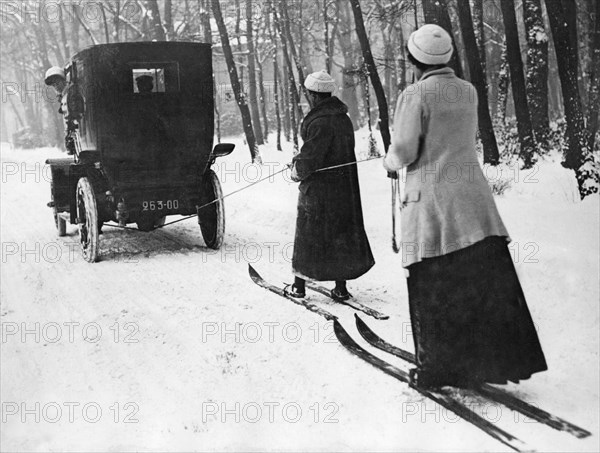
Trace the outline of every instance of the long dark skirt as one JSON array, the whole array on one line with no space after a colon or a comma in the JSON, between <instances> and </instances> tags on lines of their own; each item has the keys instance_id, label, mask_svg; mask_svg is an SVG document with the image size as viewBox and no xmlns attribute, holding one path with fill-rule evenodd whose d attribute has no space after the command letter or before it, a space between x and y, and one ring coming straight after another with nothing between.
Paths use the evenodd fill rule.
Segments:
<instances>
[{"instance_id":1,"label":"long dark skirt","mask_svg":"<svg viewBox=\"0 0 600 453\"><path fill-rule=\"evenodd\" d=\"M466 376L493 383L503 384L509 380L515 382L528 378L534 373L548 369L538 338L505 238L494 235L464 249L438 257L427 259L409 266L410 275L408 279L409 301L417 363L420 368L442 374Z\"/></svg>"}]
</instances>

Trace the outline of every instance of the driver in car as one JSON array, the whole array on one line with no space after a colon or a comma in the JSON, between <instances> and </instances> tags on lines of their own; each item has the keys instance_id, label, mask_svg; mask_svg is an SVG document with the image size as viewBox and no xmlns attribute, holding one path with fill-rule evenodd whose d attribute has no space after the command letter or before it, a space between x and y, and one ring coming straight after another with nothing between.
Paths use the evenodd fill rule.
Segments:
<instances>
[{"instance_id":1,"label":"driver in car","mask_svg":"<svg viewBox=\"0 0 600 453\"><path fill-rule=\"evenodd\" d=\"M153 77L149 75L141 75L135 79L137 84L138 92L141 93L150 93L152 92L154 88Z\"/></svg>"},{"instance_id":2,"label":"driver in car","mask_svg":"<svg viewBox=\"0 0 600 453\"><path fill-rule=\"evenodd\" d=\"M73 133L78 129L79 121L83 115L84 107L84 100L76 85L72 83L68 85L62 68L54 66L47 70L45 77L45 84L54 88L60 105L58 112L63 115L65 126L65 146L69 155L75 154L75 143Z\"/></svg>"}]
</instances>

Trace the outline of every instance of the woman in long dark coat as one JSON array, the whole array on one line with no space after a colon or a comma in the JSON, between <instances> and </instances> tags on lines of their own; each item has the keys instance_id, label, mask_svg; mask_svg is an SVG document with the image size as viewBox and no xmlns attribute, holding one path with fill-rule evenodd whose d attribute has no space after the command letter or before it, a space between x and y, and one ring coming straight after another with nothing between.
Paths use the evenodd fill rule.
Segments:
<instances>
[{"instance_id":1,"label":"woman in long dark coat","mask_svg":"<svg viewBox=\"0 0 600 453\"><path fill-rule=\"evenodd\" d=\"M408 42L409 58L413 64L417 81L401 94L396 107L392 143L384 162L386 170L395 171L407 166L404 206L401 223L403 266L409 270L408 284L409 304L418 366L412 373L415 383L423 386L474 385L481 382L504 383L508 380L516 382L548 368L507 245L510 240L478 161L475 149L477 125L477 93L471 84L458 78L446 65L452 53L452 39L440 26L428 24L413 33Z\"/></svg>"},{"instance_id":2,"label":"woman in long dark coat","mask_svg":"<svg viewBox=\"0 0 600 453\"><path fill-rule=\"evenodd\" d=\"M301 136L304 142L300 152L293 158L292 179L300 182L299 189L297 219L292 267L296 278L288 293L296 297L305 297L305 279L324 281L337 281L331 295L334 299L345 300L351 297L346 288L346 281L357 278L365 273L375 264L364 228L358 177L354 150L355 143L353 126L347 114L347 106L336 97L330 96L335 87L333 79L325 71L309 74L305 82L311 110L304 119L301 128Z\"/></svg>"}]
</instances>

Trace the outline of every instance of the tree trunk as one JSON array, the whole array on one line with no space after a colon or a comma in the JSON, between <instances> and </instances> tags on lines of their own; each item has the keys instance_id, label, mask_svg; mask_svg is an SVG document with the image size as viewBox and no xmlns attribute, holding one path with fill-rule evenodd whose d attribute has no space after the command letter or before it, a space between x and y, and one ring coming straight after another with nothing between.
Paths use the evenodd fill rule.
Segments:
<instances>
[{"instance_id":1,"label":"tree trunk","mask_svg":"<svg viewBox=\"0 0 600 453\"><path fill-rule=\"evenodd\" d=\"M595 178L584 165L588 162L592 162L593 158L591 153L588 149L589 141L586 134L580 97L577 80L577 66L576 55L572 47L569 31L565 18L565 12L560 0L545 0L552 33L560 78L567 126L566 133L568 145L563 164L566 168L574 169L581 197L597 192L597 187L589 186L589 180L597 179L597 173Z\"/></svg>"},{"instance_id":2,"label":"tree trunk","mask_svg":"<svg viewBox=\"0 0 600 453\"><path fill-rule=\"evenodd\" d=\"M261 118L261 124L265 126L262 131L264 143L268 142L269 129L269 125L267 112L266 101L266 95L264 79L263 70L263 65L256 54L256 63L258 80L259 94L259 98Z\"/></svg>"},{"instance_id":3,"label":"tree trunk","mask_svg":"<svg viewBox=\"0 0 600 453\"><path fill-rule=\"evenodd\" d=\"M485 32L484 13L483 0L472 0L472 11L474 30L478 46L481 65L484 75L486 74L486 51ZM487 86L487 77L485 80Z\"/></svg>"},{"instance_id":4,"label":"tree trunk","mask_svg":"<svg viewBox=\"0 0 600 453\"><path fill-rule=\"evenodd\" d=\"M530 110L535 137L537 144L544 149L548 148L549 123L548 108L548 38L545 30L541 4L541 0L524 0L523 5L528 48L527 57L527 85L528 103Z\"/></svg>"},{"instance_id":5,"label":"tree trunk","mask_svg":"<svg viewBox=\"0 0 600 453\"><path fill-rule=\"evenodd\" d=\"M404 38L402 32L402 28L401 26L396 29L396 35L398 38L398 48L400 52L400 60L396 62L399 66L399 72L397 90L398 93L404 90L407 84L406 75L406 54ZM395 102L391 104L395 106Z\"/></svg>"},{"instance_id":6,"label":"tree trunk","mask_svg":"<svg viewBox=\"0 0 600 453\"><path fill-rule=\"evenodd\" d=\"M577 76L578 86L580 94L584 93L583 75L580 66L580 56L579 45L580 37L583 38L583 37L579 30L579 25L577 1L575 0L562 0L562 4L564 13L564 19L567 25L571 44L574 54L574 59L577 63L576 69L577 71ZM585 96L581 95L582 110L585 116L585 111L586 107L585 102Z\"/></svg>"},{"instance_id":7,"label":"tree trunk","mask_svg":"<svg viewBox=\"0 0 600 453\"><path fill-rule=\"evenodd\" d=\"M351 25L352 19L348 2L344 0L338 0L337 6L337 10L340 14L339 26L337 35L338 41L344 60L344 65L342 69L342 84L341 99L348 107L348 113L352 121L355 130L358 130L360 126L360 115L358 106L357 85L355 81L355 75L358 70L357 63L358 56L356 51L354 35Z\"/></svg>"},{"instance_id":8,"label":"tree trunk","mask_svg":"<svg viewBox=\"0 0 600 453\"><path fill-rule=\"evenodd\" d=\"M298 149L297 131L298 127L298 121L303 115L300 105L300 97L297 89L296 82L290 57L289 50L291 43L288 43L287 36L285 29L284 20L278 16L277 12L274 7L273 12L273 19L281 39L283 55L285 62L285 66L287 78L287 87L289 91L289 108L292 134L294 142L295 149Z\"/></svg>"},{"instance_id":9,"label":"tree trunk","mask_svg":"<svg viewBox=\"0 0 600 453\"><path fill-rule=\"evenodd\" d=\"M81 17L81 13L78 9L74 7L73 9L74 19L76 19L84 30L88 35L90 39L92 45L96 45L100 43L96 38L89 26L86 23Z\"/></svg>"},{"instance_id":10,"label":"tree trunk","mask_svg":"<svg viewBox=\"0 0 600 453\"><path fill-rule=\"evenodd\" d=\"M106 8L104 4L101 4L100 6L102 14L105 38L105 43L110 43L110 37L108 25L105 8Z\"/></svg>"},{"instance_id":11,"label":"tree trunk","mask_svg":"<svg viewBox=\"0 0 600 453\"><path fill-rule=\"evenodd\" d=\"M395 68L394 59L395 61L392 35L393 31L393 25L389 25L383 28L382 33L385 60L384 63L384 86L386 95L386 99L390 99L390 105L394 105L394 98L395 84L392 79L394 78Z\"/></svg>"},{"instance_id":12,"label":"tree trunk","mask_svg":"<svg viewBox=\"0 0 600 453\"><path fill-rule=\"evenodd\" d=\"M512 87L520 146L521 150L520 155L523 160L524 168L531 168L534 163L535 144L534 137L527 99L523 63L521 57L515 9L514 0L501 0L501 7L505 30L507 49L507 56Z\"/></svg>"},{"instance_id":13,"label":"tree trunk","mask_svg":"<svg viewBox=\"0 0 600 453\"><path fill-rule=\"evenodd\" d=\"M172 17L172 0L164 0L164 24L166 31L166 40L170 41L174 39L175 36Z\"/></svg>"},{"instance_id":14,"label":"tree trunk","mask_svg":"<svg viewBox=\"0 0 600 453\"><path fill-rule=\"evenodd\" d=\"M220 5L218 0L211 0L213 15L217 24L219 31L222 46L229 73L231 84L242 118L243 126L251 157L252 162L259 161L258 149L253 130L251 117L249 109L242 91L230 44L228 35L221 11Z\"/></svg>"},{"instance_id":15,"label":"tree trunk","mask_svg":"<svg viewBox=\"0 0 600 453\"><path fill-rule=\"evenodd\" d=\"M591 57L592 60L589 87L589 106L587 114L588 134L590 141L589 150L592 151L595 149L595 140L599 125L600 93L600 17L597 16L600 14L600 6L596 2L595 24L593 32L593 45L591 48L593 53Z\"/></svg>"},{"instance_id":16,"label":"tree trunk","mask_svg":"<svg viewBox=\"0 0 600 453\"><path fill-rule=\"evenodd\" d=\"M449 4L441 0L422 0L423 11L424 15L425 23L431 23L436 24L445 29L452 38L453 35L452 25L448 11ZM454 39L452 39L454 50L450 61L448 65L453 69L458 77L463 78L463 73L462 68L460 63L459 56Z\"/></svg>"},{"instance_id":17,"label":"tree trunk","mask_svg":"<svg viewBox=\"0 0 600 453\"><path fill-rule=\"evenodd\" d=\"M164 41L166 40L165 32L161 23L161 19L159 10L157 0L142 0L142 4L146 10L146 17L148 21L148 29L146 33L151 40Z\"/></svg>"},{"instance_id":18,"label":"tree trunk","mask_svg":"<svg viewBox=\"0 0 600 453\"><path fill-rule=\"evenodd\" d=\"M63 48L59 43L55 33L53 29L48 21L42 21L43 23L44 32L47 34L52 44L52 51L56 58L58 65L63 65L68 57L63 54L62 49Z\"/></svg>"},{"instance_id":19,"label":"tree trunk","mask_svg":"<svg viewBox=\"0 0 600 453\"><path fill-rule=\"evenodd\" d=\"M120 10L120 0L115 0L114 4L116 12L113 19L113 26L114 30L113 35L113 41L115 42L119 42L120 38L119 34L120 18L119 20Z\"/></svg>"},{"instance_id":20,"label":"tree trunk","mask_svg":"<svg viewBox=\"0 0 600 453\"><path fill-rule=\"evenodd\" d=\"M331 74L332 67L332 63L331 61L332 57L330 51L330 33L329 28L328 5L328 0L323 0L323 10L324 32L324 38L325 60L325 67L328 73Z\"/></svg>"},{"instance_id":21,"label":"tree trunk","mask_svg":"<svg viewBox=\"0 0 600 453\"><path fill-rule=\"evenodd\" d=\"M210 0L200 0L200 19L202 27L203 34L203 38L205 43L212 43L212 36L210 20Z\"/></svg>"},{"instance_id":22,"label":"tree trunk","mask_svg":"<svg viewBox=\"0 0 600 453\"><path fill-rule=\"evenodd\" d=\"M252 13L252 1L246 0L246 37L248 53L248 57L247 61L248 67L249 94L251 114L257 145L264 145L264 140L260 118L259 105L260 99L258 99L256 85L256 74L255 55L253 26Z\"/></svg>"},{"instance_id":23,"label":"tree trunk","mask_svg":"<svg viewBox=\"0 0 600 453\"><path fill-rule=\"evenodd\" d=\"M510 83L509 70L507 52L506 39L504 39L502 45L502 50L500 66L498 77L497 107L496 116L500 124L503 126L505 125L506 114L508 99L508 94Z\"/></svg>"},{"instance_id":24,"label":"tree trunk","mask_svg":"<svg viewBox=\"0 0 600 453\"><path fill-rule=\"evenodd\" d=\"M270 19L273 11L269 11L266 17L267 19L267 26L269 34L269 37L274 47L272 59L273 69L273 88L275 109L276 121L276 134L277 150L282 152L281 141L281 123L280 106L279 83L279 74L278 55L279 51L277 42L276 35L273 29L274 25L273 21ZM270 8L273 8L272 3Z\"/></svg>"},{"instance_id":25,"label":"tree trunk","mask_svg":"<svg viewBox=\"0 0 600 453\"><path fill-rule=\"evenodd\" d=\"M264 79L264 65L269 59L268 55L270 51L268 48L264 57L258 52L258 49L255 45L255 61L257 69L258 82L261 119L263 127L262 133L263 131L264 142L267 143L270 131L267 108L268 97ZM262 30L258 28L255 29L255 33L257 44L260 39L263 42L267 41L268 29L270 28L269 21L269 14L265 14L265 19Z\"/></svg>"},{"instance_id":26,"label":"tree trunk","mask_svg":"<svg viewBox=\"0 0 600 453\"><path fill-rule=\"evenodd\" d=\"M63 53L65 60L59 63L65 64L66 60L70 59L71 56L70 41L67 37L66 28L64 22L64 16L61 11L61 13L59 16L59 26L61 39L63 47Z\"/></svg>"},{"instance_id":27,"label":"tree trunk","mask_svg":"<svg viewBox=\"0 0 600 453\"><path fill-rule=\"evenodd\" d=\"M200 19L203 35L203 41L206 43L212 44L212 33L210 21L210 0L200 0ZM220 111L218 103L217 89L214 72L212 78L214 102L214 109L216 125L217 142L221 144L221 120Z\"/></svg>"},{"instance_id":28,"label":"tree trunk","mask_svg":"<svg viewBox=\"0 0 600 453\"><path fill-rule=\"evenodd\" d=\"M71 16L71 30L70 37L71 41L69 58L80 50L79 29L80 25L78 20ZM78 14L78 9L81 8L78 4L73 4L72 9L74 14Z\"/></svg>"},{"instance_id":29,"label":"tree trunk","mask_svg":"<svg viewBox=\"0 0 600 453\"><path fill-rule=\"evenodd\" d=\"M288 43L288 47L294 60L298 74L301 89L306 97L306 89L304 85L305 78L301 60L298 55L295 48L293 39L291 34L289 17L287 13L287 5L285 0L280 0L280 13L282 28ZM298 103L300 102L300 98L298 96Z\"/></svg>"},{"instance_id":30,"label":"tree trunk","mask_svg":"<svg viewBox=\"0 0 600 453\"><path fill-rule=\"evenodd\" d=\"M484 162L496 166L499 162L499 153L496 139L489 110L487 89L485 75L479 57L479 53L469 4L469 0L458 0L457 4L463 39L467 56L470 78L477 91L478 97L478 109L479 131L483 146L484 152Z\"/></svg>"},{"instance_id":31,"label":"tree trunk","mask_svg":"<svg viewBox=\"0 0 600 453\"><path fill-rule=\"evenodd\" d=\"M299 15L297 22L298 26L298 30L297 34L299 43L297 47L298 47L298 61L302 70L302 75L307 74L314 72L312 68L312 63L310 57L304 50L304 39L305 31L310 33L310 26L304 31L304 25L302 12L304 7L303 0L299 0ZM286 16L288 16L287 11L286 12ZM302 82L305 80L302 78ZM318 0L315 2L318 3ZM289 24L289 17L288 22Z\"/></svg>"},{"instance_id":32,"label":"tree trunk","mask_svg":"<svg viewBox=\"0 0 600 453\"><path fill-rule=\"evenodd\" d=\"M286 141L291 142L291 132L292 126L291 119L290 96L291 90L289 87L289 80L287 66L284 62L282 62L281 69L280 98L282 102L281 109L284 112L283 117L283 124L285 136Z\"/></svg>"},{"instance_id":33,"label":"tree trunk","mask_svg":"<svg viewBox=\"0 0 600 453\"><path fill-rule=\"evenodd\" d=\"M34 63L38 65L40 74L42 73L51 66L48 53L47 39L44 28L35 26L34 29L36 40L36 44L35 49L31 49L37 53L37 58L34 59ZM43 102L46 113L53 125L45 131L51 135L47 138L51 145L55 146L62 142L63 130L59 116L55 112L53 103ZM40 119L44 117L38 110ZM39 103L36 99L37 108L39 109ZM40 131L43 130L42 124L40 124Z\"/></svg>"},{"instance_id":34,"label":"tree trunk","mask_svg":"<svg viewBox=\"0 0 600 453\"><path fill-rule=\"evenodd\" d=\"M237 42L237 53L240 55L238 63L239 65L239 74L240 84L243 88L245 84L245 69L243 64L243 53L244 51L241 40L241 8L239 0L235 0L236 21L235 30L235 35Z\"/></svg>"},{"instance_id":35,"label":"tree trunk","mask_svg":"<svg viewBox=\"0 0 600 453\"><path fill-rule=\"evenodd\" d=\"M365 27L359 0L351 0L351 4L356 26L356 30L361 47L365 65L376 95L379 108L379 126L383 141L385 152L387 153L391 140L389 128L389 116L387 103L382 85L374 61Z\"/></svg>"},{"instance_id":36,"label":"tree trunk","mask_svg":"<svg viewBox=\"0 0 600 453\"><path fill-rule=\"evenodd\" d=\"M281 142L281 131L282 127L281 120L280 108L279 83L279 71L277 59L278 60L277 47L274 52L273 59L274 85L273 89L274 93L274 97L277 131L276 135L277 149L278 151L282 151Z\"/></svg>"},{"instance_id":37,"label":"tree trunk","mask_svg":"<svg viewBox=\"0 0 600 453\"><path fill-rule=\"evenodd\" d=\"M13 111L17 120L18 126L17 124L18 129L20 125L20 129L21 128L25 127L25 124L19 111L19 110L15 104L13 98L13 96L8 96L8 99L11 105ZM6 115L2 115L3 118Z\"/></svg>"}]
</instances>

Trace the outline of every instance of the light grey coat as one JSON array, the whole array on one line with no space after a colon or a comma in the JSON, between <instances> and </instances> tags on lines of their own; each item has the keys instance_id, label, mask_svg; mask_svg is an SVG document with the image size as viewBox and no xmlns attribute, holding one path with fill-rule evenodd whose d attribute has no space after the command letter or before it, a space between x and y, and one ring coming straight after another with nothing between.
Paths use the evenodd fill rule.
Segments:
<instances>
[{"instance_id":1,"label":"light grey coat","mask_svg":"<svg viewBox=\"0 0 600 453\"><path fill-rule=\"evenodd\" d=\"M508 233L500 217L491 192L479 163L475 149L477 125L477 92L469 82L459 79L449 67L425 72L418 82L408 87L401 93L396 106L391 146L384 161L385 169L395 171L407 166L407 170L401 226L403 267L407 267L426 258L444 255L471 245L489 236L504 236L508 238Z\"/></svg>"}]
</instances>

